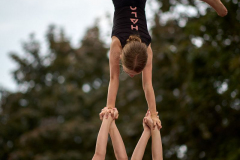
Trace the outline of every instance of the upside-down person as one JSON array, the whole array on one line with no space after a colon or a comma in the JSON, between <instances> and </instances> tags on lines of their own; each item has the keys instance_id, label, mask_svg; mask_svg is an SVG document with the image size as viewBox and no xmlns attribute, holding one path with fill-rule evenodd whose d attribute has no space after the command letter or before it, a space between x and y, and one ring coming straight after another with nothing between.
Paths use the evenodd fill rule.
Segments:
<instances>
[{"instance_id":1,"label":"upside-down person","mask_svg":"<svg viewBox=\"0 0 240 160\"><path fill-rule=\"evenodd\" d=\"M124 71L132 78L137 75L142 73L142 84L146 99L148 104L148 108L151 113L154 126L161 127L161 122L157 116L157 112L155 98L154 90L152 84L152 63L153 53L151 47L151 37L148 31L146 18L145 14L145 10L146 0L112 0L115 8L113 24L112 33L112 40L110 48L109 62L110 70L110 78L108 90L107 103L107 108L114 108L119 85L119 79L120 69L119 62L121 61L122 66ZM223 16L227 14L227 10L221 2L220 0L202 0L212 6L216 10L219 15Z\"/></svg>"}]
</instances>

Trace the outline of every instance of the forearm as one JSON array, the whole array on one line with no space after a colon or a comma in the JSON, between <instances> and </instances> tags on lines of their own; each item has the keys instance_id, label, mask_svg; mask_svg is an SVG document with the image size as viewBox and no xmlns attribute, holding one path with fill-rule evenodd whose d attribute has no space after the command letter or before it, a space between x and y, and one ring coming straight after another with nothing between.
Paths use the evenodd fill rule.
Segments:
<instances>
[{"instance_id":1,"label":"forearm","mask_svg":"<svg viewBox=\"0 0 240 160\"><path fill-rule=\"evenodd\" d=\"M128 159L126 151L124 144L124 143L117 127L115 123L115 121L113 121L110 127L109 133L112 141L112 143L114 150L115 155L117 159L118 160L125 160L123 159L127 160Z\"/></svg>"},{"instance_id":2,"label":"forearm","mask_svg":"<svg viewBox=\"0 0 240 160\"><path fill-rule=\"evenodd\" d=\"M110 127L111 121L111 117L108 117L108 119L104 118L101 125L98 135L96 145L95 153L93 159L105 159L106 152L106 148L108 139L108 135Z\"/></svg>"},{"instance_id":3,"label":"forearm","mask_svg":"<svg viewBox=\"0 0 240 160\"><path fill-rule=\"evenodd\" d=\"M147 145L149 139L151 135L150 132L144 130L141 136L141 137L138 142L134 150L133 154L131 158L131 160L141 160L143 157L145 149Z\"/></svg>"},{"instance_id":4,"label":"forearm","mask_svg":"<svg viewBox=\"0 0 240 160\"><path fill-rule=\"evenodd\" d=\"M162 150L162 144L160 132L158 129L153 129L155 130L151 130L152 140L152 156L153 160L161 160L163 159Z\"/></svg>"},{"instance_id":5,"label":"forearm","mask_svg":"<svg viewBox=\"0 0 240 160\"><path fill-rule=\"evenodd\" d=\"M148 104L148 108L153 116L154 115L155 115L157 111L156 108L156 104L154 90L152 85L147 85L149 86L145 86L144 90L146 99Z\"/></svg>"},{"instance_id":6,"label":"forearm","mask_svg":"<svg viewBox=\"0 0 240 160\"><path fill-rule=\"evenodd\" d=\"M115 106L116 98L118 90L119 85L119 81L118 77L114 77L116 78L110 78L110 80L108 90L107 103L107 107L110 108L114 108Z\"/></svg>"}]
</instances>

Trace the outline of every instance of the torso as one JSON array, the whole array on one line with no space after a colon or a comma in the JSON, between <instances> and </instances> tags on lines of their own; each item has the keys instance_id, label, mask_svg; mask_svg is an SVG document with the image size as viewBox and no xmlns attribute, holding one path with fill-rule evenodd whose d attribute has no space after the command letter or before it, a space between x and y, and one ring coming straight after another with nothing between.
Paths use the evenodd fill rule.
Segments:
<instances>
[{"instance_id":1,"label":"torso","mask_svg":"<svg viewBox=\"0 0 240 160\"><path fill-rule=\"evenodd\" d=\"M118 38L121 44L122 48L124 47L129 36L134 34L139 35L143 43L144 43L148 46L151 42L151 38L149 33L148 30L146 21L145 10L146 0L113 0L113 2L115 9L113 24L112 33L112 37L114 37Z\"/></svg>"}]
</instances>

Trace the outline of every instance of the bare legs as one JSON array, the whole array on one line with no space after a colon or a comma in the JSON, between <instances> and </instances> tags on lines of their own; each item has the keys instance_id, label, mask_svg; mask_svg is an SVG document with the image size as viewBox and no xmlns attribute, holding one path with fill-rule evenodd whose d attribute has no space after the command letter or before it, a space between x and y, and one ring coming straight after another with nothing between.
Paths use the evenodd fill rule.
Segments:
<instances>
[{"instance_id":1,"label":"bare legs","mask_svg":"<svg viewBox=\"0 0 240 160\"><path fill-rule=\"evenodd\" d=\"M220 0L201 0L207 3L213 8L214 8L218 15L222 17L226 16L228 11L227 10L225 6L224 6Z\"/></svg>"}]
</instances>

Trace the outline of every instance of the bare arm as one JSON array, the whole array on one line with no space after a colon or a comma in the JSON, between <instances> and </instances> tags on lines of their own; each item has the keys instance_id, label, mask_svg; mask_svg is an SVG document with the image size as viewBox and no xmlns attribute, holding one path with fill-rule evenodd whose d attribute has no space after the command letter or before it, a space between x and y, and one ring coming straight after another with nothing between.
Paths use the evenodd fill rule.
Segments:
<instances>
[{"instance_id":1,"label":"bare arm","mask_svg":"<svg viewBox=\"0 0 240 160\"><path fill-rule=\"evenodd\" d=\"M92 159L93 160L103 160L105 159L107 143L108 139L108 134L112 120L113 120L111 116L108 116L107 120L105 117L106 116L108 115L105 115L103 119L98 135L96 144L95 153Z\"/></svg>"},{"instance_id":2,"label":"bare arm","mask_svg":"<svg viewBox=\"0 0 240 160\"><path fill-rule=\"evenodd\" d=\"M147 50L148 54L148 60L146 65L143 71L142 76L143 90L144 88L145 95L148 105L149 109L152 114L156 113L156 107L155 96L152 84L152 60L153 56L151 47L149 46Z\"/></svg>"},{"instance_id":3,"label":"bare arm","mask_svg":"<svg viewBox=\"0 0 240 160\"><path fill-rule=\"evenodd\" d=\"M121 136L117 127L115 123L115 121L113 121L110 128L110 135L112 142L114 150L115 155L117 160L128 160L128 159L125 147Z\"/></svg>"},{"instance_id":4,"label":"bare arm","mask_svg":"<svg viewBox=\"0 0 240 160\"><path fill-rule=\"evenodd\" d=\"M162 147L162 143L161 139L160 130L156 129L152 130L151 129L152 141L152 156L153 160L163 160Z\"/></svg>"},{"instance_id":5,"label":"bare arm","mask_svg":"<svg viewBox=\"0 0 240 160\"><path fill-rule=\"evenodd\" d=\"M118 39L113 37L110 49L109 61L110 73L110 80L108 90L107 103L107 107L110 108L114 108L119 85L119 79L120 69L119 65L121 49L120 42Z\"/></svg>"},{"instance_id":6,"label":"bare arm","mask_svg":"<svg viewBox=\"0 0 240 160\"><path fill-rule=\"evenodd\" d=\"M157 117L156 103L155 99L155 95L154 90L152 84L152 61L153 55L152 50L150 44L147 50L148 54L148 60L146 66L143 71L142 76L143 89L145 93L145 95L148 105L148 107L152 115L152 118L154 122L154 127L155 127L157 123L159 129L160 127L161 129L161 124L159 119Z\"/></svg>"},{"instance_id":7,"label":"bare arm","mask_svg":"<svg viewBox=\"0 0 240 160\"><path fill-rule=\"evenodd\" d=\"M150 131L144 130L141 136L141 137L138 142L134 150L133 154L131 158L131 160L141 160L143 157L145 150L146 147L149 139L151 135Z\"/></svg>"}]
</instances>

